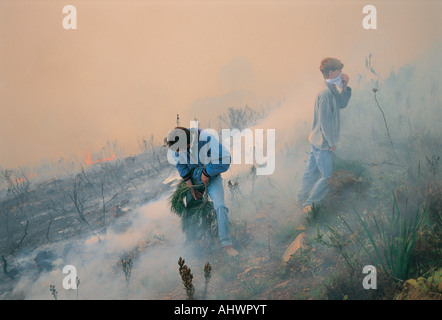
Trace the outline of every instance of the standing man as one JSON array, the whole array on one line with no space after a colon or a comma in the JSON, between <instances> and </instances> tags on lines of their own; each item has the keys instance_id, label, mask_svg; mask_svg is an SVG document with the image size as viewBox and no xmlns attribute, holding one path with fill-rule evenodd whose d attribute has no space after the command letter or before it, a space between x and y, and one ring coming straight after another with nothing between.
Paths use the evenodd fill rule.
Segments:
<instances>
[{"instance_id":1,"label":"standing man","mask_svg":"<svg viewBox=\"0 0 442 320\"><path fill-rule=\"evenodd\" d=\"M192 197L196 200L202 198L202 193L192 186L205 184L209 196L212 201L217 215L219 240L225 251L228 255L233 257L238 255L238 252L233 248L230 234L228 214L229 210L225 205L223 183L221 176L222 173L228 170L231 160L230 153L209 130L202 130L198 128L191 128L177 127L170 131L167 137L167 144L172 151L175 151L176 167L180 175L184 180L188 187Z\"/></svg>"},{"instance_id":2,"label":"standing man","mask_svg":"<svg viewBox=\"0 0 442 320\"><path fill-rule=\"evenodd\" d=\"M332 153L336 150L336 146L339 139L340 125L340 109L346 108L351 96L351 88L347 86L349 81L348 75L342 73L343 64L339 59L329 57L322 60L320 65L320 69L325 80L322 88L316 98L314 106L314 119L312 128L309 138L311 149L309 159L303 176L301 189L298 194L298 203L304 207L304 212L310 212L312 204L319 204L324 198L328 191L328 187L325 182L331 177L333 168L332 161Z\"/></svg>"}]
</instances>

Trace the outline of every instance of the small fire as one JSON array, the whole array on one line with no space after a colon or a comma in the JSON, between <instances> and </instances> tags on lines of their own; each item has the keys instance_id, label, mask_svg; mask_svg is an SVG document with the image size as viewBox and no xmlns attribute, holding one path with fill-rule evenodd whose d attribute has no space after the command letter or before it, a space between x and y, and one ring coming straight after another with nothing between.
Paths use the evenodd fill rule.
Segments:
<instances>
[{"instance_id":1,"label":"small fire","mask_svg":"<svg viewBox=\"0 0 442 320\"><path fill-rule=\"evenodd\" d=\"M125 216L126 212L121 209L120 205L118 205L113 207L114 216L115 218L119 218ZM125 218L121 219L124 220L124 219Z\"/></svg>"},{"instance_id":2,"label":"small fire","mask_svg":"<svg viewBox=\"0 0 442 320\"><path fill-rule=\"evenodd\" d=\"M87 151L87 158L85 160L86 165L92 165L96 163L102 162L106 162L114 160L116 157L115 153L111 155L113 156L106 158L105 158L101 160L95 159L97 160L92 160L92 157L89 151Z\"/></svg>"},{"instance_id":3,"label":"small fire","mask_svg":"<svg viewBox=\"0 0 442 320\"><path fill-rule=\"evenodd\" d=\"M35 173L27 175L26 174L26 179L28 179L36 177L38 175ZM17 183L21 183L24 182L25 178L17 178L16 181Z\"/></svg>"}]
</instances>

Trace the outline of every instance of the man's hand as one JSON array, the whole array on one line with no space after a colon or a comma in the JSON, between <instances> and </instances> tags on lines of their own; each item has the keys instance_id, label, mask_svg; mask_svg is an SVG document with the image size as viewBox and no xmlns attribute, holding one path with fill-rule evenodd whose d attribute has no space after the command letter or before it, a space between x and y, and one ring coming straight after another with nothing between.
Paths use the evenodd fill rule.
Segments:
<instances>
[{"instance_id":1,"label":"man's hand","mask_svg":"<svg viewBox=\"0 0 442 320\"><path fill-rule=\"evenodd\" d=\"M336 146L331 146L329 150L332 152L334 152L336 150Z\"/></svg>"},{"instance_id":2,"label":"man's hand","mask_svg":"<svg viewBox=\"0 0 442 320\"><path fill-rule=\"evenodd\" d=\"M200 192L194 188L191 188L190 190L192 195L195 200L201 199L204 196L200 193L202 192Z\"/></svg>"},{"instance_id":3,"label":"man's hand","mask_svg":"<svg viewBox=\"0 0 442 320\"><path fill-rule=\"evenodd\" d=\"M190 179L186 181L186 184L190 189L191 194L196 201L204 196L197 190L195 188L192 183L191 179Z\"/></svg>"},{"instance_id":4,"label":"man's hand","mask_svg":"<svg viewBox=\"0 0 442 320\"><path fill-rule=\"evenodd\" d=\"M201 175L201 179L204 184L207 185L209 182L210 178L208 177L202 173Z\"/></svg>"},{"instance_id":5,"label":"man's hand","mask_svg":"<svg viewBox=\"0 0 442 320\"><path fill-rule=\"evenodd\" d=\"M342 82L343 90L345 91L347 87L347 85L349 81L349 77L348 75L343 73L341 76L343 83Z\"/></svg>"}]
</instances>

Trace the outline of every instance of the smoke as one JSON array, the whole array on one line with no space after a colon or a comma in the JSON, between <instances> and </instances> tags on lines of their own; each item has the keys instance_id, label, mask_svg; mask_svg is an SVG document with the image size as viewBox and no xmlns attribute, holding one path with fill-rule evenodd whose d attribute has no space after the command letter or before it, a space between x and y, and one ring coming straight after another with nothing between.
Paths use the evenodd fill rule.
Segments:
<instances>
[{"instance_id":1,"label":"smoke","mask_svg":"<svg viewBox=\"0 0 442 320\"><path fill-rule=\"evenodd\" d=\"M104 234L89 234L39 247L38 252L48 251L52 253L51 267L37 272L35 265L36 252L24 252L15 259L25 268L8 297L18 297L26 299L53 299L48 286L55 284L60 299L82 299L145 299L162 297L169 298L184 297L178 272L177 260L180 256L185 258L197 275L210 257L201 254L186 244L178 218L170 212L166 194L147 204L130 210L126 215L113 223ZM440 81L437 65L441 48L439 44L412 65L406 65L393 72L382 81L368 77L370 73L361 68L361 74L352 76L353 95L348 107L341 112L342 119L341 140L338 146L338 154L346 159L359 160L366 164L393 160L381 115L375 104L372 87L378 88L378 99L386 115L395 147L403 155L406 138L428 134L440 138L440 93L437 89ZM263 120L249 129L276 129L276 170L271 176L258 176L254 181L251 172L251 165L232 165L230 170L223 175L226 201L229 207L233 233L238 237L249 234L248 246L266 244L270 228L277 220L291 217L299 222L302 217L294 212L295 195L299 187L309 148L308 139L311 121L314 96L299 90ZM75 265L80 283L77 291L63 289L61 284L65 275L61 271L65 265ZM120 261L125 257L133 257L133 265L128 282ZM429 149L417 155L427 146L421 146L423 149L415 150L416 157L409 160L413 161L438 151ZM239 196L228 187L228 181L238 183ZM241 236L240 221L248 220L249 228ZM155 188L148 180L139 190ZM212 295L221 285L214 281L211 288ZM242 248L242 255L247 255L255 249ZM177 173L172 171L171 181ZM212 272L219 275L219 269ZM315 92L311 87L308 92Z\"/></svg>"},{"instance_id":2,"label":"smoke","mask_svg":"<svg viewBox=\"0 0 442 320\"><path fill-rule=\"evenodd\" d=\"M384 4L377 6L384 24L377 34L360 31L360 4L343 9L324 4L329 10L320 10L315 6L290 7L278 6L236 7L226 3L226 15L218 8L202 7L195 11L193 6L182 8L157 7L144 11L131 7L124 8L125 18L116 26L114 17L121 7L78 7L82 18L77 34L55 33L50 25L40 26L17 6L1 3L12 13L0 20L12 30L5 38L5 46L17 49L6 53L2 65L1 91L8 117L2 117L2 165L12 166L32 160L65 156L67 152L83 152L88 144L92 151L116 135L123 146L145 133L154 133L158 140L173 126L176 113L180 113L183 125L197 117L203 126L217 127L216 116L230 107L282 105L249 129L276 129L276 171L271 175L252 178L251 165L236 165L223 175L226 197L235 236L250 234L248 245L267 243L268 227L277 219L285 219L295 214L293 208L309 149L308 136L312 123L314 96L323 80L317 66L325 54L343 59L353 92L349 105L341 114L341 138L337 151L338 156L369 165L396 161L388 141L382 116L376 106L372 89L377 88L377 98L386 116L394 147L402 155L411 150L412 157L402 159L400 165L416 163L441 150L409 138L430 136L440 140L442 124L440 108L441 96L441 44L436 21L437 11L425 3L425 14L418 15L414 6L401 7L403 15L398 15L396 7ZM30 299L52 299L48 286L55 285L61 299L107 299L139 299L163 297L183 297L176 260L183 255L196 273L204 264L196 264L205 259L186 244L178 218L170 212L165 195L148 204L134 209L111 226L105 234L89 234L39 247L35 252L24 251L14 259L24 269L8 296ZM80 282L78 291L62 289L61 282L66 275L61 272L65 265L75 265ZM50 16L45 23L59 25L61 9L45 7L37 16ZM40 270L34 261L37 252L51 251L50 267ZM122 257L133 256L133 265L128 283L120 263ZM364 59L371 54L376 72L380 79L364 66ZM341 22L338 30L331 28L333 21L319 12L329 12ZM238 182L239 197L227 186L228 181ZM238 226L242 220L247 220L250 227L242 233ZM44 169L48 177L54 171L49 162ZM347 36L339 42L335 40L337 31ZM150 190L156 186L146 182L142 189ZM398 20L410 22L407 30ZM49 37L57 40L47 47ZM385 167L386 174L393 172L392 167ZM241 248L244 255L253 249ZM127 17L132 17L133 24L127 24Z\"/></svg>"},{"instance_id":3,"label":"smoke","mask_svg":"<svg viewBox=\"0 0 442 320\"><path fill-rule=\"evenodd\" d=\"M21 297L25 299L52 299L49 289L49 284L54 284L58 293L58 299L75 299L77 294L76 290L66 290L61 286L63 279L66 275L61 272L65 265L75 265L80 283L78 287L78 294L80 299L123 299L127 298L140 299L152 298L156 290L168 290L176 284L177 272L177 260L180 255L186 254L183 235L176 217L170 213L166 195L152 202L135 210L114 224L105 234L95 235L83 235L77 239L71 239L40 247L39 251L50 251L53 258L51 270L37 274L31 269L36 267L29 264L29 269L24 271L18 282L14 286L11 297ZM121 264L121 258L130 253L134 259L128 286ZM21 265L34 258L36 254L29 254L17 258Z\"/></svg>"},{"instance_id":4,"label":"smoke","mask_svg":"<svg viewBox=\"0 0 442 320\"><path fill-rule=\"evenodd\" d=\"M310 91L297 91L303 88L309 90L320 78L317 68L322 55L338 56L344 61L349 75L353 77L367 54L371 51L376 56L380 76L387 75L392 65L398 66L410 61L440 37L438 25L439 17L434 2L398 4L376 3L379 15L379 30L368 32L361 27L362 16L360 3L318 2L291 3L287 2L236 3L178 4L174 2L137 2L128 4L110 3L105 6L95 3L78 3L78 29L69 31L62 28L62 6L50 2L26 5L20 2L1 2L3 48L1 63L0 91L2 102L0 164L4 167L32 165L44 158L54 161L83 151L87 145L92 153L116 138L130 153L134 152L137 139L147 133L161 139L166 128L173 125L177 113L181 113L186 124L196 116L202 122L209 119L212 112L219 113L231 106L268 104L285 97L289 102L292 94L310 97ZM290 105L298 110L292 118L300 117L298 111L307 112L310 101L305 104ZM343 35L337 41L336 34Z\"/></svg>"}]
</instances>

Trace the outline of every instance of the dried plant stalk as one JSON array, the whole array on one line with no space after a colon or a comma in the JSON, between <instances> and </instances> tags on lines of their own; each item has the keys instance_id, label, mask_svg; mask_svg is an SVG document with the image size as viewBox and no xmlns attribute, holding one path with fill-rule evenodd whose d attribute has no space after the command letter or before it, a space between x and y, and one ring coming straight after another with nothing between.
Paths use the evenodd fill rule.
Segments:
<instances>
[{"instance_id":1,"label":"dried plant stalk","mask_svg":"<svg viewBox=\"0 0 442 320\"><path fill-rule=\"evenodd\" d=\"M52 294L55 300L57 300L57 293L58 293L55 287L55 285L51 284L50 287L51 294Z\"/></svg>"},{"instance_id":2,"label":"dried plant stalk","mask_svg":"<svg viewBox=\"0 0 442 320\"><path fill-rule=\"evenodd\" d=\"M194 298L194 293L195 289L192 283L193 278L193 274L191 273L191 269L186 265L185 264L185 260L180 257L178 261L179 268L179 272L188 298L188 300L193 300Z\"/></svg>"},{"instance_id":3,"label":"dried plant stalk","mask_svg":"<svg viewBox=\"0 0 442 320\"><path fill-rule=\"evenodd\" d=\"M211 277L211 273L212 267L209 262L207 262L204 267L205 284L204 291L203 299L205 300L207 295L208 284L209 284Z\"/></svg>"}]
</instances>

